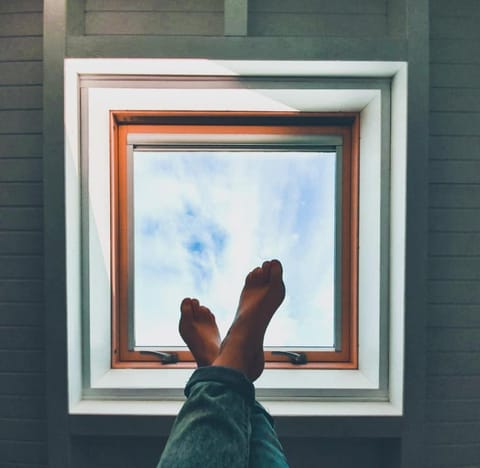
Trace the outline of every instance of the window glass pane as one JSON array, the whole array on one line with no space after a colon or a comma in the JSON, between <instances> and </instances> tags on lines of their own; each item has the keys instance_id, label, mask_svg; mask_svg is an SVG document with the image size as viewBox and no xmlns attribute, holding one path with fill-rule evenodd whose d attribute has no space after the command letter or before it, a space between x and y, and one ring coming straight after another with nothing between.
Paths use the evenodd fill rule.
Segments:
<instances>
[{"instance_id":1,"label":"window glass pane","mask_svg":"<svg viewBox=\"0 0 480 468\"><path fill-rule=\"evenodd\" d=\"M180 303L183 297L196 297L215 314L223 338L233 318L246 273L266 259L279 258L285 269L286 299L270 324L265 341L265 346L332 347L334 342L335 192L336 154L331 152L299 151L189 151L185 150L137 151L133 153L131 172L133 176L134 323L135 346L185 346L177 331Z\"/></svg>"}]
</instances>

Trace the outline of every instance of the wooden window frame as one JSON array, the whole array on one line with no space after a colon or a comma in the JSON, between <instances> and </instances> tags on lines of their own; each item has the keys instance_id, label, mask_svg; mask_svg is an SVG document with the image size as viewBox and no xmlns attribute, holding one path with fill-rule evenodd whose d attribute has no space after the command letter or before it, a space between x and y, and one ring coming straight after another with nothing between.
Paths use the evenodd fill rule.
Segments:
<instances>
[{"instance_id":1,"label":"wooden window frame","mask_svg":"<svg viewBox=\"0 0 480 468\"><path fill-rule=\"evenodd\" d=\"M173 364L163 364L156 356L129 349L128 271L129 243L127 173L127 138L129 133L142 134L160 133L162 129L170 133L209 134L313 134L341 136L343 140L342 163L342 230L341 297L342 349L338 351L303 351L308 357L307 364L293 365L286 356L272 355L271 351L265 351L266 368L311 369L358 369L358 235L359 185L359 148L360 122L358 113L261 112L204 112L110 111L110 182L111 204L111 290L112 312L112 341L111 368L190 368L197 367L189 350L174 350L180 360Z\"/></svg>"}]
</instances>

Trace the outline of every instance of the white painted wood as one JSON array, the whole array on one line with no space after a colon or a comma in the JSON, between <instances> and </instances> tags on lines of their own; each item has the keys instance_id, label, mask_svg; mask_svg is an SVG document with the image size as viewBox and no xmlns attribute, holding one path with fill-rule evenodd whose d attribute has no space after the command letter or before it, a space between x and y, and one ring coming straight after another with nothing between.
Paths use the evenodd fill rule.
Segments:
<instances>
[{"instance_id":1,"label":"white painted wood","mask_svg":"<svg viewBox=\"0 0 480 468\"><path fill-rule=\"evenodd\" d=\"M103 372L107 363L105 332L109 319L109 294L107 284L109 262L108 257L108 197L108 149L108 109L119 108L226 109L243 110L247 109L282 110L287 107L302 110L297 103L304 102L293 90L215 90L216 101L203 90L181 90L182 101L172 99L173 91L131 89L122 93L120 89L108 90L104 88L97 91L90 89L90 103L98 112L91 118L89 140L96 143L90 149L92 157L89 172L100 170L104 175L94 174L91 180L90 194L96 200L101 199L101 203L92 212L90 228L96 230L92 235L99 238L89 245L99 255L89 257L98 271L95 281L90 281L92 304L102 304L90 325L92 343L90 359L101 364L91 364L91 370L95 386L111 390L112 386L126 391L134 379L126 377L130 373L119 370ZM112 73L119 70L138 73L143 64L142 73L171 74L203 74L222 71L225 76L237 75L240 70L255 70L254 64L248 62L168 61L134 61L135 68L129 60L66 60L67 92L66 110L67 122L67 157L70 161L66 185L72 187L70 198L78 207L78 180L71 185L67 181L78 176L78 134L77 81L78 73ZM391 196L395 202L397 221L396 228L404 231L404 219L402 187L402 167L405 154L400 140L404 138L405 120L404 106L405 96L405 68L401 64L363 63L359 64L331 63L315 63L295 64L297 70L304 68L306 75L326 71L326 75L342 73L347 76L355 75L357 69L361 75L384 76L390 71L400 74L394 82L393 106L394 126L398 126L396 156L400 165L396 182L397 192ZM370 335L365 328L361 339L360 356L360 371L332 371L310 372L312 381L304 374L302 380L306 380L309 387L330 381L330 385L343 381L344 388L354 387L375 388L378 384L378 375L368 363L369 356L378 359L378 352L374 349L378 344L378 332ZM360 404L345 405L349 414L366 414L369 410L376 414L401 414L403 365L401 347L403 342L402 299L396 302L396 338L391 341L394 347L389 354L397 356L390 363L391 383L398 388L391 390L390 403ZM144 376L143 388L157 388L168 385L167 381L173 377L177 382L175 386L179 391L190 372L170 370L170 378L159 377L165 370L144 371L135 370L134 386L139 387ZM378 97L370 89L365 96L363 118L366 124L362 130L363 145L370 139L375 142L374 133L379 131L374 121L379 119ZM292 386L284 371L266 371L259 381L260 388L277 387L281 376L281 386ZM378 292L364 296L364 314L378 314ZM67 255L78 254L78 220L68 232L68 242L75 242L71 249L67 249ZM80 411L78 404L85 408L85 403L78 399L78 372L71 393L71 411ZM68 263L68 272L75 288L79 278L78 259ZM315 414L342 414L341 405L327 406L319 405ZM370 276L377 267L379 262L369 260L362 261L359 269ZM397 254L392 257L400 264L391 267L402 269L402 235L396 241ZM111 411L129 411L127 403L119 401L112 405ZM401 294L403 275L401 270L396 278L395 294ZM78 322L79 307L74 305L69 312L72 323ZM368 148L368 158L379 161L378 149ZM78 216L78 208L73 207L67 213L67 227L71 217ZM256 74L268 73L268 62L262 62ZM78 330L71 330L73 342L78 344L79 336ZM283 70L282 63L273 62L269 75L277 68ZM361 239L361 248L366 250L367 239ZM374 222L373 229L379 229L379 219ZM302 411L312 411L312 406L304 406ZM278 413L285 405L278 402ZM184 101L186 92L191 94L188 98L188 103ZM356 376L357 381L349 379L348 374ZM87 412L92 410L93 406L86 404ZM318 110L329 110L320 104ZM294 383L292 389L298 390L298 383ZM371 190L367 183L364 190ZM368 124L371 115L372 124Z\"/></svg>"}]
</instances>

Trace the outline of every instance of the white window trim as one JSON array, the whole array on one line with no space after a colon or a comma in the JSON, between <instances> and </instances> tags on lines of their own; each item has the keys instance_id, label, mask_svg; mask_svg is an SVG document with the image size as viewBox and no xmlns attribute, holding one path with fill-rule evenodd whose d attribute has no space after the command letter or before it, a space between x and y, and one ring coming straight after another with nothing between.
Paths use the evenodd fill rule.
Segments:
<instances>
[{"instance_id":1,"label":"white window trim","mask_svg":"<svg viewBox=\"0 0 480 468\"><path fill-rule=\"evenodd\" d=\"M110 333L109 118L110 109L161 110L241 110L361 111L360 177L359 334L359 370L282 370L268 369L256 383L257 395L275 415L402 415L403 378L406 151L406 63L388 62L278 62L261 61L216 62L205 60L67 59L65 65L66 183L66 208L69 374L70 414L176 414L182 403L181 390L192 371L177 369L110 369ZM270 89L233 87L218 89L158 89L89 87L88 92L88 120L81 122L79 82L82 76L95 75L111 80L115 75L186 76L285 76L285 69L294 76L350 78L354 77L391 78L390 189L387 196L390 214L388 271L380 271L380 219L382 154L380 90L373 87L366 89ZM380 274L388 277L389 300L387 304L389 325L388 356L380 356ZM379 363L388 358L388 383L380 382ZM88 178L88 197L82 196L81 173ZM82 159L80 140L88 156L88 166ZM82 213L88 213L88 223L81 223ZM84 271L87 264L89 274L82 277Z\"/></svg>"}]
</instances>

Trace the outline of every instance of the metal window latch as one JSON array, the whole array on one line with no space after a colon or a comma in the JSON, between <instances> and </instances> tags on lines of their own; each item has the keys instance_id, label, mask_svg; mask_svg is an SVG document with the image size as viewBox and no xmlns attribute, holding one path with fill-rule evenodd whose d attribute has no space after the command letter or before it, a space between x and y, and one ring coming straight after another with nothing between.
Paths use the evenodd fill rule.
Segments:
<instances>
[{"instance_id":1,"label":"metal window latch","mask_svg":"<svg viewBox=\"0 0 480 468\"><path fill-rule=\"evenodd\" d=\"M300 353L288 351L272 351L273 356L274 355L283 355L288 357L291 363L296 365L305 364L308 362L307 357L304 353Z\"/></svg>"},{"instance_id":2,"label":"metal window latch","mask_svg":"<svg viewBox=\"0 0 480 468\"><path fill-rule=\"evenodd\" d=\"M178 362L178 355L175 353L169 353L158 351L140 351L140 354L152 354L158 357L162 363L163 364L173 364Z\"/></svg>"}]
</instances>

